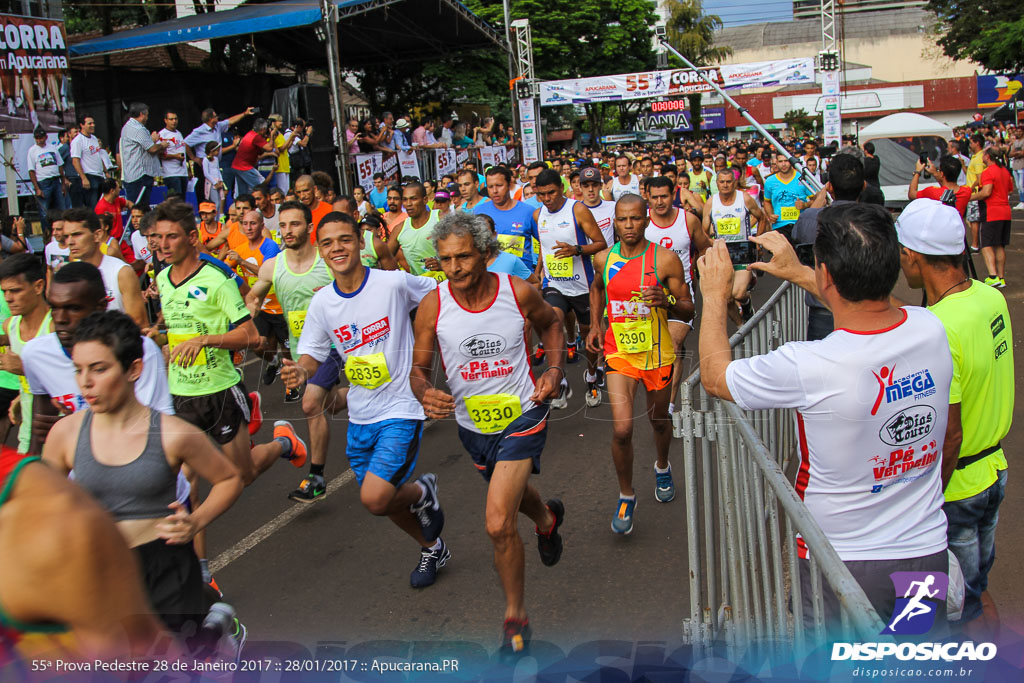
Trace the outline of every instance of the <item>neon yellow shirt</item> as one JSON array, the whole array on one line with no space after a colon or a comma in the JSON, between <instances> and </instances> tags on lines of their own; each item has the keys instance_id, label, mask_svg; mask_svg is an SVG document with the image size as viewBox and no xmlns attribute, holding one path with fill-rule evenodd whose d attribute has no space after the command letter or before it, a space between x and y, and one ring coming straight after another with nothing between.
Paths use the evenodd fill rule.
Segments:
<instances>
[{"instance_id":1,"label":"neon yellow shirt","mask_svg":"<svg viewBox=\"0 0 1024 683\"><path fill-rule=\"evenodd\" d=\"M973 280L966 291L948 295L929 309L939 318L945 327L953 362L953 374L949 400L950 404L960 403L963 438L959 457L969 457L995 445L1007 435L1012 421L1015 389L1014 384L1013 341L1008 309L1002 292ZM997 472L1007 468L1005 454L1000 450L987 457L955 472L945 491L946 501L962 500L984 491L997 480Z\"/></svg>"}]
</instances>

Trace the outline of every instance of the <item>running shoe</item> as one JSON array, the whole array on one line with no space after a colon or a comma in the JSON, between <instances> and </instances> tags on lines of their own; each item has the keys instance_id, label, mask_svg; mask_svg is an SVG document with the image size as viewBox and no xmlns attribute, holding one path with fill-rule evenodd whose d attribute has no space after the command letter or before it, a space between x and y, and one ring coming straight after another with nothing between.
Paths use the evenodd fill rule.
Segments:
<instances>
[{"instance_id":1,"label":"running shoe","mask_svg":"<svg viewBox=\"0 0 1024 683\"><path fill-rule=\"evenodd\" d=\"M998 288L1005 288L1006 286L1006 280L1003 278L999 278L999 283L995 286Z\"/></svg>"},{"instance_id":2,"label":"running shoe","mask_svg":"<svg viewBox=\"0 0 1024 683\"><path fill-rule=\"evenodd\" d=\"M499 652L502 657L514 657L525 653L528 648L532 631L528 620L506 619L503 625L503 642Z\"/></svg>"},{"instance_id":3,"label":"running shoe","mask_svg":"<svg viewBox=\"0 0 1024 683\"><path fill-rule=\"evenodd\" d=\"M307 458L307 449L303 440L298 437L291 423L287 421L279 420L274 423L273 435L275 439L279 437L285 437L291 444L291 448L289 454L285 456L294 467L300 468L305 465Z\"/></svg>"},{"instance_id":4,"label":"running shoe","mask_svg":"<svg viewBox=\"0 0 1024 683\"><path fill-rule=\"evenodd\" d=\"M438 570L444 566L452 555L442 539L439 549L421 548L420 560L410 576L410 583L412 587L417 588L427 587L435 583Z\"/></svg>"},{"instance_id":5,"label":"running shoe","mask_svg":"<svg viewBox=\"0 0 1024 683\"><path fill-rule=\"evenodd\" d=\"M536 366L540 365L544 362L545 358L545 353L544 348L541 342L531 356L530 360L532 366Z\"/></svg>"},{"instance_id":6,"label":"running shoe","mask_svg":"<svg viewBox=\"0 0 1024 683\"><path fill-rule=\"evenodd\" d=\"M275 356L275 360L266 364L262 378L262 383L266 386L272 385L276 379L280 368L280 360Z\"/></svg>"},{"instance_id":7,"label":"running shoe","mask_svg":"<svg viewBox=\"0 0 1024 683\"><path fill-rule=\"evenodd\" d=\"M205 585L211 590L216 593L218 601L223 598L223 594L214 578L211 574L210 579Z\"/></svg>"},{"instance_id":8,"label":"running shoe","mask_svg":"<svg viewBox=\"0 0 1024 683\"><path fill-rule=\"evenodd\" d=\"M741 318L745 321L749 321L753 317L754 311L751 298L748 296L745 302L739 303L739 309Z\"/></svg>"},{"instance_id":9,"label":"running shoe","mask_svg":"<svg viewBox=\"0 0 1024 683\"><path fill-rule=\"evenodd\" d=\"M601 391L598 382L598 378L595 372L595 378L592 380L588 380L589 371L585 369L584 378L586 385L586 392L585 399L587 407L596 407L600 405L601 401Z\"/></svg>"},{"instance_id":10,"label":"running shoe","mask_svg":"<svg viewBox=\"0 0 1024 683\"><path fill-rule=\"evenodd\" d=\"M247 637L247 629L242 622L235 617L233 625L233 631L226 636L226 643L228 650L225 654L225 659L233 660L237 667L241 657Z\"/></svg>"},{"instance_id":11,"label":"running shoe","mask_svg":"<svg viewBox=\"0 0 1024 683\"><path fill-rule=\"evenodd\" d=\"M538 549L542 563L546 566L553 566L558 563L563 550L563 542L558 530L564 520L564 505L560 499L551 499L545 504L555 518L554 524L548 532L542 533L539 528L535 527L538 544Z\"/></svg>"},{"instance_id":12,"label":"running shoe","mask_svg":"<svg viewBox=\"0 0 1024 683\"><path fill-rule=\"evenodd\" d=\"M245 355L243 351L234 351L232 357L232 361L235 366L240 366L244 363Z\"/></svg>"},{"instance_id":13,"label":"running shoe","mask_svg":"<svg viewBox=\"0 0 1024 683\"><path fill-rule=\"evenodd\" d=\"M637 501L635 497L632 500L620 497L617 504L617 511L611 523L612 530L616 533L627 535L631 533L633 529L633 516Z\"/></svg>"},{"instance_id":14,"label":"running shoe","mask_svg":"<svg viewBox=\"0 0 1024 683\"><path fill-rule=\"evenodd\" d=\"M558 397L551 399L551 409L565 409L568 404L568 400L573 396L571 387L566 379L563 379L561 383L561 389Z\"/></svg>"},{"instance_id":15,"label":"running shoe","mask_svg":"<svg viewBox=\"0 0 1024 683\"><path fill-rule=\"evenodd\" d=\"M1012 208L1015 210L1024 210L1024 202L1020 202Z\"/></svg>"},{"instance_id":16,"label":"running shoe","mask_svg":"<svg viewBox=\"0 0 1024 683\"><path fill-rule=\"evenodd\" d=\"M288 389L287 388L284 400L287 403L294 403L299 401L301 397L300 392L298 388Z\"/></svg>"},{"instance_id":17,"label":"running shoe","mask_svg":"<svg viewBox=\"0 0 1024 683\"><path fill-rule=\"evenodd\" d=\"M410 506L410 510L417 518L426 541L432 543L439 538L443 529L445 519L438 497L437 491L436 474L428 473L419 477L417 481L426 491L422 501Z\"/></svg>"},{"instance_id":18,"label":"running shoe","mask_svg":"<svg viewBox=\"0 0 1024 683\"><path fill-rule=\"evenodd\" d=\"M316 501L322 499L326 491L325 480L323 476L317 475L311 473L301 482L297 489L293 491L289 494L288 498L294 501L302 503L311 503Z\"/></svg>"},{"instance_id":19,"label":"running shoe","mask_svg":"<svg viewBox=\"0 0 1024 683\"><path fill-rule=\"evenodd\" d=\"M261 407L261 395L257 390L248 394L250 402L250 420L248 424L248 430L250 437L254 436L261 428L263 423L263 417Z\"/></svg>"},{"instance_id":20,"label":"running shoe","mask_svg":"<svg viewBox=\"0 0 1024 683\"><path fill-rule=\"evenodd\" d=\"M663 503L667 503L673 500L675 496L675 488L671 471L671 465L669 465L669 471L664 473L660 473L655 470L656 481L655 496L657 501Z\"/></svg>"},{"instance_id":21,"label":"running shoe","mask_svg":"<svg viewBox=\"0 0 1024 683\"><path fill-rule=\"evenodd\" d=\"M996 277L990 277L985 277L984 284L994 287L999 287L1000 279Z\"/></svg>"},{"instance_id":22,"label":"running shoe","mask_svg":"<svg viewBox=\"0 0 1024 683\"><path fill-rule=\"evenodd\" d=\"M602 388L606 388L606 371L603 366L599 366L596 368L597 380L597 385Z\"/></svg>"},{"instance_id":23,"label":"running shoe","mask_svg":"<svg viewBox=\"0 0 1024 683\"><path fill-rule=\"evenodd\" d=\"M579 357L577 349L577 342L575 341L567 345L567 363L573 364L579 361Z\"/></svg>"}]
</instances>

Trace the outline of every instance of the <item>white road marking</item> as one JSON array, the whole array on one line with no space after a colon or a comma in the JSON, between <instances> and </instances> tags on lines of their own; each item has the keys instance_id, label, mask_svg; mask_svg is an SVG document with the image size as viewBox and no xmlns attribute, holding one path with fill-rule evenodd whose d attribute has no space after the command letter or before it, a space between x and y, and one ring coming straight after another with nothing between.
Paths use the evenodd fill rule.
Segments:
<instances>
[{"instance_id":1,"label":"white road marking","mask_svg":"<svg viewBox=\"0 0 1024 683\"><path fill-rule=\"evenodd\" d=\"M211 573L219 572L238 559L312 507L321 503L321 500L311 504L295 503L291 507L238 542L214 558L209 565ZM347 470L329 482L323 497L323 499L355 479L352 469ZM427 420L424 424L424 431L434 424L434 420Z\"/></svg>"},{"instance_id":2,"label":"white road marking","mask_svg":"<svg viewBox=\"0 0 1024 683\"><path fill-rule=\"evenodd\" d=\"M311 504L295 503L288 509L216 557L210 564L211 573L220 571L242 556L315 505L320 505L322 500ZM354 479L354 471L348 469L328 483L323 498L325 498Z\"/></svg>"}]
</instances>

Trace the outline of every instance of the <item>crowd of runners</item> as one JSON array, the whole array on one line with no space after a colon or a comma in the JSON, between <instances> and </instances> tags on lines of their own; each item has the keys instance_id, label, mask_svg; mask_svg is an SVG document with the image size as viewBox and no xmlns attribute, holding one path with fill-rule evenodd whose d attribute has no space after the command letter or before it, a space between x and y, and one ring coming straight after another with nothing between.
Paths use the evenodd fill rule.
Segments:
<instances>
[{"instance_id":1,"label":"crowd of runners","mask_svg":"<svg viewBox=\"0 0 1024 683\"><path fill-rule=\"evenodd\" d=\"M8 646L69 631L80 651L103 657L151 652L168 632L189 635L174 647L201 651L212 632L237 653L245 640L245 629L209 569L204 531L264 472L280 461L305 470L288 498L307 505L325 497L327 466L352 468L366 512L387 518L410 537L411 587L428 588L458 552L458 540L444 536L446 504L435 475L418 467L425 420L452 420L487 489L485 523L505 600L501 649L512 656L528 647L531 631L524 591L524 548L517 529L519 513L533 521L541 563L556 566L562 554L561 525L571 510L530 483L540 467L552 411L580 402L610 414L618 497L608 505L611 532L629 535L636 521L634 397L643 390L656 453L638 459L655 470L655 501L671 503L676 491L670 459L671 426L689 332L694 324L697 276L715 315L701 332L701 363L728 350L727 338L708 337L750 318L758 269L795 280L818 298L808 340L829 337L839 296L851 297L813 233L841 204L875 204L865 151L851 146L823 154L812 141L791 140L785 154L760 141L687 143L614 154L583 152L525 165L466 166L450 177L386 185L383 175L351 195L339 194L330 175L319 171L280 186L259 180L230 188L208 167L207 189L220 193L193 206L177 191L156 206L148 206L149 187L133 187L126 202L115 179L100 180L98 207L50 208L45 259L19 252L0 263L5 306L0 394L19 444L0 461L0 556L24 547L22 518L53 544L34 544L19 569L0 572L0 636ZM711 366L704 381L710 390L752 407L771 400L753 396L770 374ZM264 421L258 389L282 392L285 401L302 402L303 424L276 421L269 441L254 443ZM1009 187L998 173L981 172L972 199L986 202ZM814 283L795 259L810 244L831 275ZM963 569L980 605L988 568L983 560ZM245 387L239 368L247 355L261 359L260 387ZM791 162L812 162L827 188L815 193ZM926 255L944 254L957 269L964 248L937 252L900 234L903 245ZM970 442L994 477L1002 472L985 437ZM884 225L886 211L840 217L844 225ZM328 415L346 418L345 444L331 443ZM984 223L981 247L1004 247L1005 239ZM935 263L907 256L908 282ZM965 275L929 304L972 288ZM975 471L964 498L994 485ZM587 393L574 399L567 376L581 372ZM1010 425L1003 417L986 427L997 444ZM991 145L983 154L985 167L1007 164ZM938 486L939 462L915 487ZM934 514L943 496L913 499ZM940 207L957 204L953 192L927 200ZM216 155L219 142L197 139L205 154ZM102 509L114 518L119 536L107 528ZM950 178L945 157L932 171ZM706 254L709 274L698 273L697 262ZM154 142L152 154L166 154L167 146Z\"/></svg>"}]
</instances>

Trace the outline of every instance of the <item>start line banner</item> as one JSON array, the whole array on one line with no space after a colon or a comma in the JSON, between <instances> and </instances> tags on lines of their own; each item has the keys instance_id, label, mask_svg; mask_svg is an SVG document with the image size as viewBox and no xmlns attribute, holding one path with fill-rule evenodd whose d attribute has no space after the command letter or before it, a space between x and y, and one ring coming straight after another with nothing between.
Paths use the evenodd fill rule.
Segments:
<instances>
[{"instance_id":1,"label":"start line banner","mask_svg":"<svg viewBox=\"0 0 1024 683\"><path fill-rule=\"evenodd\" d=\"M544 82L540 83L540 106L555 106L607 101L621 101L690 94L711 91L712 87L700 79L698 72L686 68ZM797 58L735 65L726 65L701 69L700 73L724 89L751 88L814 83L814 58Z\"/></svg>"}]
</instances>

